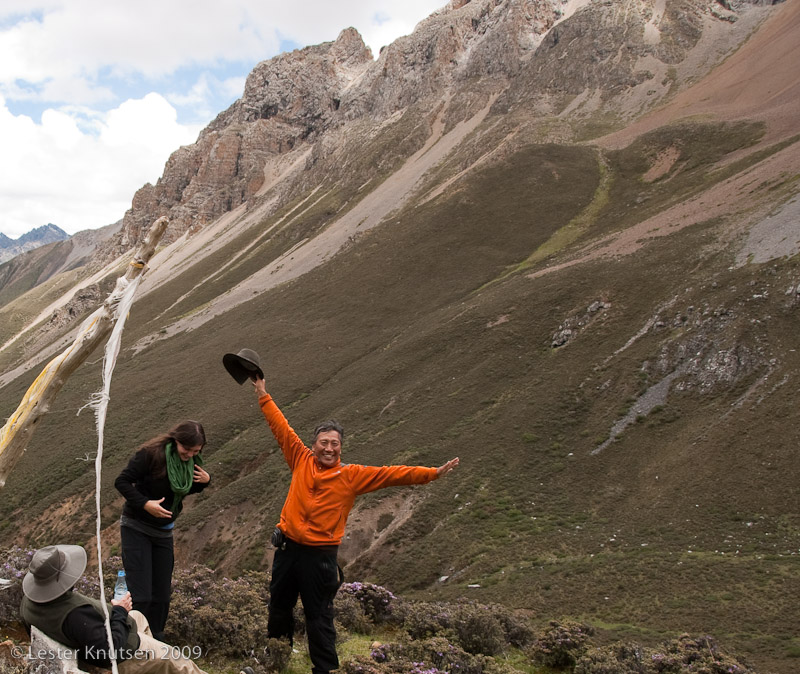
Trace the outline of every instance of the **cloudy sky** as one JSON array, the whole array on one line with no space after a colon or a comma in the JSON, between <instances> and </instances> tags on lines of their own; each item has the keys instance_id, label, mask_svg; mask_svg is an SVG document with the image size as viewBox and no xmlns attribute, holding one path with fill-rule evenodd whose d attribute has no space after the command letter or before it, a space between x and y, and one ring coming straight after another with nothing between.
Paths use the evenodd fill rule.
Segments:
<instances>
[{"instance_id":1,"label":"cloudy sky","mask_svg":"<svg viewBox=\"0 0 800 674\"><path fill-rule=\"evenodd\" d=\"M70 233L114 223L129 209L134 192L146 182L156 183L169 156L179 146L193 143L202 127L242 95L246 76L258 62L284 51L335 39L343 28L355 26L377 58L379 48L412 31L416 23L446 4L446 0L224 0L1 0L0 15L0 231L12 239L50 222Z\"/></svg>"}]
</instances>

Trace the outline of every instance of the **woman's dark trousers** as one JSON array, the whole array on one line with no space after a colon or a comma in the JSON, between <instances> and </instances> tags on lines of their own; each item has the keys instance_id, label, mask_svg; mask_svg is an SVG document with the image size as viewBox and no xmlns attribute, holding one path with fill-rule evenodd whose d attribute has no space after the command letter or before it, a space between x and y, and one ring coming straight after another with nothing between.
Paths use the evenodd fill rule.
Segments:
<instances>
[{"instance_id":1,"label":"woman's dark trousers","mask_svg":"<svg viewBox=\"0 0 800 674\"><path fill-rule=\"evenodd\" d=\"M126 526L121 526L121 541L122 557L128 588L132 598L133 608L143 613L149 622L153 637L164 642L164 630L169 610L171 594L171 581L174 564L173 535L165 537L150 536Z\"/></svg>"}]
</instances>

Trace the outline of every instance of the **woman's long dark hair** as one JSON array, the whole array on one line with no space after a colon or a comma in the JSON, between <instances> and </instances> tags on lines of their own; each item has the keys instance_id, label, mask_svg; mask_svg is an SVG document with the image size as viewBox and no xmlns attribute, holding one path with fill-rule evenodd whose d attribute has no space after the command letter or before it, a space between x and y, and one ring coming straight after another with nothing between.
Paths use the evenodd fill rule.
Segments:
<instances>
[{"instance_id":1,"label":"woman's long dark hair","mask_svg":"<svg viewBox=\"0 0 800 674\"><path fill-rule=\"evenodd\" d=\"M190 448L199 445L203 447L206 443L206 436L202 425L198 421L188 420L178 424L168 431L152 438L141 445L136 451L144 451L148 457L151 474L158 479L166 475L166 457L164 449L169 440L176 441L186 448Z\"/></svg>"}]
</instances>

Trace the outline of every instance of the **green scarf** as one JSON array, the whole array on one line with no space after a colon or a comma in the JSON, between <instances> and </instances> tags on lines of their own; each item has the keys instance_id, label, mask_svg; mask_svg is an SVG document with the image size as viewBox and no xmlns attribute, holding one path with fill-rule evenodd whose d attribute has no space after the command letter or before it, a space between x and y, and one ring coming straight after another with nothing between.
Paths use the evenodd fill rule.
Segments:
<instances>
[{"instance_id":1,"label":"green scarf","mask_svg":"<svg viewBox=\"0 0 800 674\"><path fill-rule=\"evenodd\" d=\"M165 447L167 473L171 488L174 494L172 509L174 519L180 511L183 497L188 494L193 484L194 466L203 464L202 456L198 454L185 461L181 460L174 441L170 440Z\"/></svg>"}]
</instances>

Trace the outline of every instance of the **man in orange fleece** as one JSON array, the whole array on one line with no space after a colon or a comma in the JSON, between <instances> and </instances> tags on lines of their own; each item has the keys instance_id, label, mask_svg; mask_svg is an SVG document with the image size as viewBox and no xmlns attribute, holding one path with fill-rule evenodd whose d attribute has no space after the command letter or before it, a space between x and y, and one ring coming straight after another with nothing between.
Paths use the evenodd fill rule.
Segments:
<instances>
[{"instance_id":1,"label":"man in orange fleece","mask_svg":"<svg viewBox=\"0 0 800 674\"><path fill-rule=\"evenodd\" d=\"M325 674L339 667L335 644L333 600L343 578L337 562L337 551L343 536L347 518L357 495L386 487L427 483L447 474L460 463L457 457L438 467L392 466L376 467L341 463L340 458L344 431L337 422L328 421L315 428L311 449L307 448L291 427L265 388L265 381L258 373L253 381L259 404L292 472L292 479L273 540L276 547L270 585L268 636L274 638L288 638L291 642L294 629L293 610L299 595L303 604L313 674Z\"/></svg>"}]
</instances>

